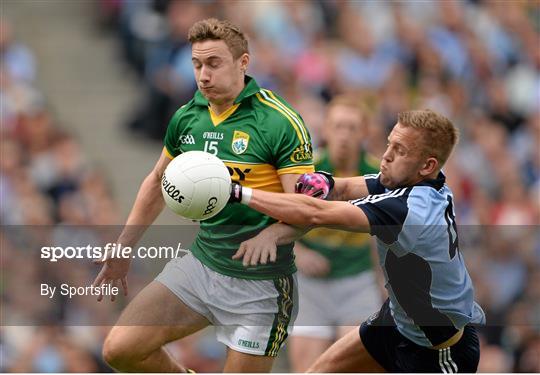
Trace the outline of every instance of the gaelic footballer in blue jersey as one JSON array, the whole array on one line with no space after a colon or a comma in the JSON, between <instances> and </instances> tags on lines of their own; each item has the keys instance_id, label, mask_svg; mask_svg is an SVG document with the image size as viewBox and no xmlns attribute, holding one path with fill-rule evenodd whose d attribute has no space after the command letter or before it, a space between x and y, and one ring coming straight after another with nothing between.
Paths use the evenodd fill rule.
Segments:
<instances>
[{"instance_id":1,"label":"gaelic footballer in blue jersey","mask_svg":"<svg viewBox=\"0 0 540 375\"><path fill-rule=\"evenodd\" d=\"M457 141L458 131L448 119L430 110L404 112L399 114L397 123L388 137L388 143L378 174L347 178L333 178L327 174L323 175L329 186L334 186L328 197L334 201L316 199L303 194L277 194L235 187L232 198L290 225L287 230L277 227L272 238L268 232L243 243L236 256L244 256L244 265L268 260L279 244L289 241L315 226L335 227L344 230L370 233L377 238L380 263L384 273L389 298L379 311L361 325L360 332L354 330L330 347L316 362L310 370L314 372L476 372L479 358L479 344L475 329L471 324L482 324L485 320L483 311L474 301L473 286L458 245L458 235L454 214L452 193L445 183L445 177L441 170ZM300 191L310 195L321 186L306 186L306 180L321 180L303 178Z\"/></svg>"}]
</instances>

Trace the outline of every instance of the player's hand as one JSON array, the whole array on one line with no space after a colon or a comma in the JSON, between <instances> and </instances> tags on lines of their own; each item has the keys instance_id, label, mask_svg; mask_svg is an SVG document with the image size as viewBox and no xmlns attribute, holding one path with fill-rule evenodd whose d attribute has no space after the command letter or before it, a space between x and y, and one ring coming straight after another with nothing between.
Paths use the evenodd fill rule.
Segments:
<instances>
[{"instance_id":1,"label":"player's hand","mask_svg":"<svg viewBox=\"0 0 540 375\"><path fill-rule=\"evenodd\" d=\"M302 174L299 178L295 186L295 192L310 196L315 198L326 199L330 193L334 185L334 180L331 174L323 171L316 171L318 172Z\"/></svg>"},{"instance_id":2,"label":"player's hand","mask_svg":"<svg viewBox=\"0 0 540 375\"><path fill-rule=\"evenodd\" d=\"M260 234L255 237L241 243L239 248L232 258L233 259L242 259L242 262L245 267L258 265L259 263L264 265L270 262L275 262L277 257L277 247L276 242L266 236Z\"/></svg>"},{"instance_id":3,"label":"player's hand","mask_svg":"<svg viewBox=\"0 0 540 375\"><path fill-rule=\"evenodd\" d=\"M91 286L98 287L104 284L109 284L117 288L119 281L122 287L124 296L127 296L128 292L127 274L130 266L130 258L111 258L106 260L100 259L93 262L97 264L102 264L104 265ZM111 301L115 301L116 297L114 294L111 294ZM99 301L103 300L103 295L99 295L97 299Z\"/></svg>"},{"instance_id":4,"label":"player's hand","mask_svg":"<svg viewBox=\"0 0 540 375\"><path fill-rule=\"evenodd\" d=\"M297 244L295 248L295 260L298 270L304 274L308 276L315 277L322 277L326 275L330 272L330 263L327 258L316 252L307 248L303 247L299 249Z\"/></svg>"}]
</instances>

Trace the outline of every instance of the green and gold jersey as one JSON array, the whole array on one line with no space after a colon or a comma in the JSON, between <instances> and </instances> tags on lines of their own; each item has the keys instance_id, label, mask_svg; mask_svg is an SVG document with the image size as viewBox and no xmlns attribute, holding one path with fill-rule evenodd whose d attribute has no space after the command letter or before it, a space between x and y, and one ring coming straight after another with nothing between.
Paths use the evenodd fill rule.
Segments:
<instances>
[{"instance_id":1,"label":"green and gold jersey","mask_svg":"<svg viewBox=\"0 0 540 375\"><path fill-rule=\"evenodd\" d=\"M218 116L213 113L208 102L198 90L192 100L178 110L170 121L165 138L165 152L172 158L184 152L195 150L202 150L218 156L226 165L233 180L240 183L244 186L274 192L284 192L278 176L290 173L305 173L313 171L312 148L310 137L301 117L282 99L269 90L261 89L252 78L246 76L246 85L235 101L232 107ZM219 214L201 223L200 230L191 248L193 255L206 265L217 272L230 276L249 279L275 279L296 271L292 249L293 244L279 247L276 262L249 268L243 266L241 260L231 260L241 243L276 221L242 204L228 204Z\"/></svg>"},{"instance_id":2,"label":"green and gold jersey","mask_svg":"<svg viewBox=\"0 0 540 375\"><path fill-rule=\"evenodd\" d=\"M372 268L372 264L370 250L371 239L369 234L348 232L325 228L318 228L307 233L300 241L302 244L326 257L330 263L330 272L323 277L328 278L337 278L354 275ZM357 170L359 175L374 173L379 172L379 161L374 157L366 153L362 152L360 156ZM327 152L323 151L320 158L316 163L316 169L325 171L335 174L335 170L330 161ZM339 173L335 175L339 178Z\"/></svg>"}]
</instances>

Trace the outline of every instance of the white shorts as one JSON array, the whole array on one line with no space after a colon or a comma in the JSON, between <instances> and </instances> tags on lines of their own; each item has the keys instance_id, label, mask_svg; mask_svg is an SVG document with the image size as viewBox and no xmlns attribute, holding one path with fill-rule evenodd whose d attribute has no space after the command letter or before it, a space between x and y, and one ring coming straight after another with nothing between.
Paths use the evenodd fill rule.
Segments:
<instances>
[{"instance_id":1,"label":"white shorts","mask_svg":"<svg viewBox=\"0 0 540 375\"><path fill-rule=\"evenodd\" d=\"M366 271L356 275L334 279L325 279L308 277L298 272L299 298L299 311L292 335L297 336L314 337L333 340L336 336L338 327L345 326L357 326L373 313L379 309L382 301L377 287L375 273L371 271Z\"/></svg>"},{"instance_id":2,"label":"white shorts","mask_svg":"<svg viewBox=\"0 0 540 375\"><path fill-rule=\"evenodd\" d=\"M216 328L217 339L230 348L239 352L258 355L277 356L279 350L290 332L297 314L298 299L296 274L282 277L275 280L249 280L227 276L214 271L203 264L189 252L185 256L171 260L155 280L163 284L169 289L183 302L193 310L207 318Z\"/></svg>"}]
</instances>

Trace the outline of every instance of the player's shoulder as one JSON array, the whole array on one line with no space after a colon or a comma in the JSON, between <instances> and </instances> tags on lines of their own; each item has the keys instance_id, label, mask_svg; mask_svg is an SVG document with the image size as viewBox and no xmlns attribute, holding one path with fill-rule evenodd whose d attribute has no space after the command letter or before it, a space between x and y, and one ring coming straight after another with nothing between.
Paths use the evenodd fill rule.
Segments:
<instances>
[{"instance_id":1,"label":"player's shoulder","mask_svg":"<svg viewBox=\"0 0 540 375\"><path fill-rule=\"evenodd\" d=\"M263 114L265 118L270 118L279 124L286 125L292 122L301 123L303 126L303 120L297 111L283 98L274 92L264 88L260 88L260 90L255 94L253 102L254 108L259 112Z\"/></svg>"},{"instance_id":2,"label":"player's shoulder","mask_svg":"<svg viewBox=\"0 0 540 375\"><path fill-rule=\"evenodd\" d=\"M195 104L194 98L187 103L178 108L171 118L169 122L168 128L171 130L175 130L179 127L182 128L186 121L188 121L195 116L198 116L199 112L199 108Z\"/></svg>"},{"instance_id":3,"label":"player's shoulder","mask_svg":"<svg viewBox=\"0 0 540 375\"><path fill-rule=\"evenodd\" d=\"M414 186L408 188L409 192L407 195L407 201L406 201L409 214L408 215L408 224L423 224L430 211L433 207L433 201L430 195L430 188L422 186Z\"/></svg>"},{"instance_id":4,"label":"player's shoulder","mask_svg":"<svg viewBox=\"0 0 540 375\"><path fill-rule=\"evenodd\" d=\"M175 116L179 116L179 117L188 113L198 108L197 107L195 101L195 99L191 99L190 101L183 105L179 107L175 113Z\"/></svg>"},{"instance_id":5,"label":"player's shoulder","mask_svg":"<svg viewBox=\"0 0 540 375\"><path fill-rule=\"evenodd\" d=\"M289 102L284 98L277 93L272 90L265 88L260 88L256 96L261 99L263 99L258 101L265 101L272 104L278 105L278 106L287 108L290 112L298 113Z\"/></svg>"},{"instance_id":6,"label":"player's shoulder","mask_svg":"<svg viewBox=\"0 0 540 375\"><path fill-rule=\"evenodd\" d=\"M174 120L178 120L180 119L194 109L195 107L194 99L191 99L190 101L183 105L178 108L174 113L171 119Z\"/></svg>"},{"instance_id":7,"label":"player's shoulder","mask_svg":"<svg viewBox=\"0 0 540 375\"><path fill-rule=\"evenodd\" d=\"M413 186L408 196L407 203L410 213L409 221L413 224L423 224L436 223L440 221L452 197L452 193L446 184L437 187L424 184L422 185Z\"/></svg>"},{"instance_id":8,"label":"player's shoulder","mask_svg":"<svg viewBox=\"0 0 540 375\"><path fill-rule=\"evenodd\" d=\"M301 144L311 145L310 135L308 130L303 121L302 117L282 98L270 90L262 88L255 96L256 105L260 114L260 120L267 128L269 133L280 139L286 139L297 138Z\"/></svg>"}]
</instances>

